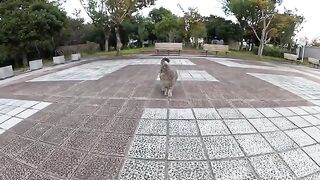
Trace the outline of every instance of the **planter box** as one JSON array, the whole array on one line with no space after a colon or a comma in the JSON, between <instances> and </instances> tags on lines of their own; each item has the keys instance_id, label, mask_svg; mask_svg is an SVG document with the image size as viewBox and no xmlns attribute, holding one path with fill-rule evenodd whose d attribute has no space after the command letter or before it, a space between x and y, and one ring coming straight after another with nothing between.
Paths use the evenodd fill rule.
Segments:
<instances>
[{"instance_id":1,"label":"planter box","mask_svg":"<svg viewBox=\"0 0 320 180\"><path fill-rule=\"evenodd\" d=\"M29 67L31 71L33 70L37 70L42 68L43 66L43 64L42 59L38 59L38 60L29 61Z\"/></svg>"},{"instance_id":2,"label":"planter box","mask_svg":"<svg viewBox=\"0 0 320 180\"><path fill-rule=\"evenodd\" d=\"M14 74L12 66L10 65L11 66L0 67L0 79L3 79L14 76Z\"/></svg>"},{"instance_id":3,"label":"planter box","mask_svg":"<svg viewBox=\"0 0 320 180\"><path fill-rule=\"evenodd\" d=\"M74 61L79 61L81 58L81 54L79 53L75 54L71 54L71 60Z\"/></svg>"},{"instance_id":4,"label":"planter box","mask_svg":"<svg viewBox=\"0 0 320 180\"><path fill-rule=\"evenodd\" d=\"M65 59L64 55L60 56L57 56L53 57L53 63L56 64L61 64L65 63Z\"/></svg>"}]
</instances>

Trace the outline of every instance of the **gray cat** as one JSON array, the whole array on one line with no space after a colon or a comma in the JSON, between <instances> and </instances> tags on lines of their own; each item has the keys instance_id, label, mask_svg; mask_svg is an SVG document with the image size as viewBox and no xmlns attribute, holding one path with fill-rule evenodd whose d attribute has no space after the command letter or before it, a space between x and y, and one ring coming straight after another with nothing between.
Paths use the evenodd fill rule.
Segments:
<instances>
[{"instance_id":1,"label":"gray cat","mask_svg":"<svg viewBox=\"0 0 320 180\"><path fill-rule=\"evenodd\" d=\"M161 61L160 77L161 83L161 90L164 94L166 96L170 97L172 96L172 92L173 88L174 85L177 80L178 76L177 72L174 68L170 67L168 63L171 61L167 58L163 58Z\"/></svg>"}]
</instances>

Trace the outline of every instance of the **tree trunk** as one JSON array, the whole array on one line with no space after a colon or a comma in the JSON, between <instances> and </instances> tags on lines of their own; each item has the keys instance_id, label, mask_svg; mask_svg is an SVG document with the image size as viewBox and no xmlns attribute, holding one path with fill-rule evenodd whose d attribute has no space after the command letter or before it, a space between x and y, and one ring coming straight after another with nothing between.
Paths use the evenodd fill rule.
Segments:
<instances>
[{"instance_id":1,"label":"tree trunk","mask_svg":"<svg viewBox=\"0 0 320 180\"><path fill-rule=\"evenodd\" d=\"M117 55L120 55L120 53L122 45L120 37L120 31L119 33L120 29L117 27L115 28L116 34L116 38L117 42L116 43Z\"/></svg>"},{"instance_id":2,"label":"tree trunk","mask_svg":"<svg viewBox=\"0 0 320 180\"><path fill-rule=\"evenodd\" d=\"M108 52L109 50L109 38L107 35L105 38L105 51Z\"/></svg>"},{"instance_id":3,"label":"tree trunk","mask_svg":"<svg viewBox=\"0 0 320 180\"><path fill-rule=\"evenodd\" d=\"M23 60L22 58L23 67L27 67L28 66L27 53L26 52L22 52L22 56Z\"/></svg>"},{"instance_id":4,"label":"tree trunk","mask_svg":"<svg viewBox=\"0 0 320 180\"><path fill-rule=\"evenodd\" d=\"M258 56L262 57L263 52L265 43L266 41L266 28L264 25L264 29L263 27L260 39L260 43L258 51Z\"/></svg>"}]
</instances>

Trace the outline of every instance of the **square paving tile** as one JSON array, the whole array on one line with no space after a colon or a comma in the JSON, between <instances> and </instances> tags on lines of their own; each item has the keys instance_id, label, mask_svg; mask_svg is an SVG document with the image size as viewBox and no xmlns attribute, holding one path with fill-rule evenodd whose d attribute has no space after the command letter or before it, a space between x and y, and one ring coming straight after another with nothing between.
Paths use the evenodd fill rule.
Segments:
<instances>
[{"instance_id":1,"label":"square paving tile","mask_svg":"<svg viewBox=\"0 0 320 180\"><path fill-rule=\"evenodd\" d=\"M41 136L53 126L45 124L39 123L33 127L26 132L25 131L24 136L35 139L37 139Z\"/></svg>"},{"instance_id":2,"label":"square paving tile","mask_svg":"<svg viewBox=\"0 0 320 180\"><path fill-rule=\"evenodd\" d=\"M276 125L279 129L284 130L298 128L298 127L293 124L293 123L286 119L287 118L281 117L283 118L269 118L270 121Z\"/></svg>"},{"instance_id":3,"label":"square paving tile","mask_svg":"<svg viewBox=\"0 0 320 180\"><path fill-rule=\"evenodd\" d=\"M299 146L293 141L284 133L281 131L275 131L277 132L273 132L263 133L263 135L271 145L272 146L273 146L275 150L279 151L283 151L296 148Z\"/></svg>"},{"instance_id":4,"label":"square paving tile","mask_svg":"<svg viewBox=\"0 0 320 180\"><path fill-rule=\"evenodd\" d=\"M91 131L82 130L78 130L71 134L70 136L66 141L63 146L70 148L86 151L90 150L90 149L96 141L99 135L99 133Z\"/></svg>"},{"instance_id":5,"label":"square paving tile","mask_svg":"<svg viewBox=\"0 0 320 180\"><path fill-rule=\"evenodd\" d=\"M24 133L33 127L38 123L35 122L25 121L21 121L21 122L11 128L10 127L10 131L15 133L18 134L22 134Z\"/></svg>"},{"instance_id":6,"label":"square paving tile","mask_svg":"<svg viewBox=\"0 0 320 180\"><path fill-rule=\"evenodd\" d=\"M196 119L209 119L207 120L216 119L221 119L221 118L217 111L215 110L217 109L211 108L193 108L193 109Z\"/></svg>"},{"instance_id":7,"label":"square paving tile","mask_svg":"<svg viewBox=\"0 0 320 180\"><path fill-rule=\"evenodd\" d=\"M201 139L197 137L170 137L168 144L169 146L168 158L171 160L201 160L205 159L204 151L203 146L201 142Z\"/></svg>"},{"instance_id":8,"label":"square paving tile","mask_svg":"<svg viewBox=\"0 0 320 180\"><path fill-rule=\"evenodd\" d=\"M5 114L12 116L14 116L25 110L26 110L26 108L16 107L16 108L12 110Z\"/></svg>"},{"instance_id":9,"label":"square paving tile","mask_svg":"<svg viewBox=\"0 0 320 180\"><path fill-rule=\"evenodd\" d=\"M309 115L307 116L300 116L303 118L313 125L320 125L320 119L315 117L316 116Z\"/></svg>"},{"instance_id":10,"label":"square paving tile","mask_svg":"<svg viewBox=\"0 0 320 180\"><path fill-rule=\"evenodd\" d=\"M289 116L293 116L298 115L292 111L288 108L284 107L280 107L278 108L274 108L277 112L286 117Z\"/></svg>"},{"instance_id":11,"label":"square paving tile","mask_svg":"<svg viewBox=\"0 0 320 180\"><path fill-rule=\"evenodd\" d=\"M292 130L288 130L284 132L291 138L300 146L304 146L309 145L317 142L315 141L307 134L300 129L296 129Z\"/></svg>"},{"instance_id":12,"label":"square paving tile","mask_svg":"<svg viewBox=\"0 0 320 180\"><path fill-rule=\"evenodd\" d=\"M56 149L41 165L39 168L41 170L56 176L63 178L69 178L74 172L78 166L79 166L85 155L85 154L80 152L71 150L63 149Z\"/></svg>"},{"instance_id":13,"label":"square paving tile","mask_svg":"<svg viewBox=\"0 0 320 180\"><path fill-rule=\"evenodd\" d=\"M36 172L38 171L34 172L30 177L29 175L28 180L59 180L58 178L54 178L54 177L48 175L41 172Z\"/></svg>"},{"instance_id":14,"label":"square paving tile","mask_svg":"<svg viewBox=\"0 0 320 180\"><path fill-rule=\"evenodd\" d=\"M255 170L261 179L284 179L288 180L295 179L295 177L288 167L285 164L281 158L277 155L275 154L271 154L273 155L264 155L255 157L251 157L250 160Z\"/></svg>"},{"instance_id":15,"label":"square paving tile","mask_svg":"<svg viewBox=\"0 0 320 180\"><path fill-rule=\"evenodd\" d=\"M54 149L53 146L52 146L48 144L37 142L36 142L33 144L26 150L21 154L19 156L20 161L24 162L24 163L36 168L47 158Z\"/></svg>"},{"instance_id":16,"label":"square paving tile","mask_svg":"<svg viewBox=\"0 0 320 180\"><path fill-rule=\"evenodd\" d=\"M174 136L194 136L198 135L198 130L197 125L195 120L169 120L169 135Z\"/></svg>"},{"instance_id":17,"label":"square paving tile","mask_svg":"<svg viewBox=\"0 0 320 180\"><path fill-rule=\"evenodd\" d=\"M11 116L3 114L0 114L0 124L11 118Z\"/></svg>"},{"instance_id":18,"label":"square paving tile","mask_svg":"<svg viewBox=\"0 0 320 180\"><path fill-rule=\"evenodd\" d=\"M53 127L45 133L40 137L40 140L44 141L48 143L55 144L59 145L63 143L64 140L69 136L72 131L71 129L59 127Z\"/></svg>"},{"instance_id":19,"label":"square paving tile","mask_svg":"<svg viewBox=\"0 0 320 180\"><path fill-rule=\"evenodd\" d=\"M251 134L249 135L239 135L235 136L236 140L238 141L240 145L243 149L246 154L250 156L252 155L256 155L261 154L274 152L270 146L264 138L259 134Z\"/></svg>"},{"instance_id":20,"label":"square paving tile","mask_svg":"<svg viewBox=\"0 0 320 180\"><path fill-rule=\"evenodd\" d=\"M106 127L111 126L112 120L112 118L103 116L92 116L84 123L83 128L88 129L99 130L101 131L105 129Z\"/></svg>"},{"instance_id":21,"label":"square paving tile","mask_svg":"<svg viewBox=\"0 0 320 180\"><path fill-rule=\"evenodd\" d=\"M3 132L0 136L0 149L4 147L10 143L10 142L18 137L17 135L9 131L7 131Z\"/></svg>"},{"instance_id":22,"label":"square paving tile","mask_svg":"<svg viewBox=\"0 0 320 180\"><path fill-rule=\"evenodd\" d=\"M319 165L320 163L320 144L315 144L317 145L308 146L303 148L304 151Z\"/></svg>"},{"instance_id":23,"label":"square paving tile","mask_svg":"<svg viewBox=\"0 0 320 180\"><path fill-rule=\"evenodd\" d=\"M319 129L315 127L306 127L308 128L303 128L303 132L304 131L309 135L315 140L318 142L320 142L320 129Z\"/></svg>"},{"instance_id":24,"label":"square paving tile","mask_svg":"<svg viewBox=\"0 0 320 180\"><path fill-rule=\"evenodd\" d=\"M301 106L299 107L310 114L317 114L318 112L318 111L309 106Z\"/></svg>"},{"instance_id":25,"label":"square paving tile","mask_svg":"<svg viewBox=\"0 0 320 180\"><path fill-rule=\"evenodd\" d=\"M0 151L9 156L14 156L14 157L18 155L28 148L33 142L32 140L20 137L17 137L11 141L5 146Z\"/></svg>"},{"instance_id":26,"label":"square paving tile","mask_svg":"<svg viewBox=\"0 0 320 180\"><path fill-rule=\"evenodd\" d=\"M123 163L123 159L115 157L106 157L95 155L89 155L79 167L73 177L80 179L117 179L117 177L120 171L121 167Z\"/></svg>"},{"instance_id":27,"label":"square paving tile","mask_svg":"<svg viewBox=\"0 0 320 180\"><path fill-rule=\"evenodd\" d=\"M110 106L101 106L95 113L95 115L102 116L111 117L111 118L115 116L116 116L116 114L120 111L120 107Z\"/></svg>"},{"instance_id":28,"label":"square paving tile","mask_svg":"<svg viewBox=\"0 0 320 180\"><path fill-rule=\"evenodd\" d=\"M139 120L137 119L129 119L120 117L113 120L113 121L109 128L104 131L110 132L121 133L133 135L134 134L139 123Z\"/></svg>"},{"instance_id":29,"label":"square paving tile","mask_svg":"<svg viewBox=\"0 0 320 180\"><path fill-rule=\"evenodd\" d=\"M213 179L213 178L210 172L210 168L207 162L201 161L172 161L174 162L170 162L168 166L168 179L182 179L186 180L186 179L190 180L193 179L202 180Z\"/></svg>"},{"instance_id":30,"label":"square paving tile","mask_svg":"<svg viewBox=\"0 0 320 180\"><path fill-rule=\"evenodd\" d=\"M243 119L239 119L237 120L225 120L226 125L227 125L230 130L232 134L242 134L251 133L255 133L257 132L254 128L247 120Z\"/></svg>"},{"instance_id":31,"label":"square paving tile","mask_svg":"<svg viewBox=\"0 0 320 180\"><path fill-rule=\"evenodd\" d=\"M205 145L208 152L209 158L212 159L231 158L244 156L244 155L235 139L231 136L214 136L210 137L203 137L203 140Z\"/></svg>"},{"instance_id":32,"label":"square paving tile","mask_svg":"<svg viewBox=\"0 0 320 180\"><path fill-rule=\"evenodd\" d=\"M167 120L161 120L145 119L141 119L137 130L136 134L156 135L166 135L167 133Z\"/></svg>"},{"instance_id":33,"label":"square paving tile","mask_svg":"<svg viewBox=\"0 0 320 180\"><path fill-rule=\"evenodd\" d=\"M16 117L23 119L25 119L31 116L39 111L39 110L32 109L28 109L16 115Z\"/></svg>"},{"instance_id":34,"label":"square paving tile","mask_svg":"<svg viewBox=\"0 0 320 180\"><path fill-rule=\"evenodd\" d=\"M311 124L307 121L299 116L290 116L292 117L287 117L288 121L289 120L294 124L299 127L307 127L313 125Z\"/></svg>"},{"instance_id":35,"label":"square paving tile","mask_svg":"<svg viewBox=\"0 0 320 180\"><path fill-rule=\"evenodd\" d=\"M262 114L257 110L253 108L240 108L238 109L246 118L250 119L251 117L252 119L255 118L262 118L265 116Z\"/></svg>"},{"instance_id":36,"label":"square paving tile","mask_svg":"<svg viewBox=\"0 0 320 180\"><path fill-rule=\"evenodd\" d=\"M220 108L222 109L217 109L218 112L223 119L237 119L245 117L236 109L228 108Z\"/></svg>"},{"instance_id":37,"label":"square paving tile","mask_svg":"<svg viewBox=\"0 0 320 180\"><path fill-rule=\"evenodd\" d=\"M255 174L250 165L248 161L244 159L237 159L239 160L234 160L216 161L212 161L211 164L214 175L216 180L253 180L258 179L255 175Z\"/></svg>"},{"instance_id":38,"label":"square paving tile","mask_svg":"<svg viewBox=\"0 0 320 180\"><path fill-rule=\"evenodd\" d=\"M191 109L169 109L169 119L195 119L195 118Z\"/></svg>"},{"instance_id":39,"label":"square paving tile","mask_svg":"<svg viewBox=\"0 0 320 180\"><path fill-rule=\"evenodd\" d=\"M137 179L137 180L144 179L163 180L165 179L165 162L163 161L154 161L142 160L132 159L128 159L125 163L120 176L120 180Z\"/></svg>"},{"instance_id":40,"label":"square paving tile","mask_svg":"<svg viewBox=\"0 0 320 180\"><path fill-rule=\"evenodd\" d=\"M134 158L153 159L164 159L165 157L166 141L166 137L164 136L144 136L139 135L135 136L134 140L130 148L128 155L130 158Z\"/></svg>"},{"instance_id":41,"label":"square paving tile","mask_svg":"<svg viewBox=\"0 0 320 180\"><path fill-rule=\"evenodd\" d=\"M278 112L271 108L257 108L257 110L261 112L264 116L269 118L276 117L281 117L282 115L278 113Z\"/></svg>"},{"instance_id":42,"label":"square paving tile","mask_svg":"<svg viewBox=\"0 0 320 180\"><path fill-rule=\"evenodd\" d=\"M167 109L157 108L145 108L144 110L141 118L150 119L167 119Z\"/></svg>"},{"instance_id":43,"label":"square paving tile","mask_svg":"<svg viewBox=\"0 0 320 180\"><path fill-rule=\"evenodd\" d=\"M230 133L226 125L220 120L214 120L216 121L208 120L200 120L202 121L198 121L199 128L201 133L201 135L225 135L230 134Z\"/></svg>"},{"instance_id":44,"label":"square paving tile","mask_svg":"<svg viewBox=\"0 0 320 180\"><path fill-rule=\"evenodd\" d=\"M0 123L0 128L7 130L14 126L24 120L19 118L13 117L11 118L8 120L7 120L1 124Z\"/></svg>"},{"instance_id":45,"label":"square paving tile","mask_svg":"<svg viewBox=\"0 0 320 180\"><path fill-rule=\"evenodd\" d=\"M312 173L314 173L320 170L320 167L307 156L302 150L298 149L297 150L293 150L286 152L280 154L285 162L286 162L293 172L299 177L307 176L308 175Z\"/></svg>"},{"instance_id":46,"label":"square paving tile","mask_svg":"<svg viewBox=\"0 0 320 180\"><path fill-rule=\"evenodd\" d=\"M308 115L309 113L302 109L298 107L287 107L296 114L299 115Z\"/></svg>"},{"instance_id":47,"label":"square paving tile","mask_svg":"<svg viewBox=\"0 0 320 180\"><path fill-rule=\"evenodd\" d=\"M258 119L249 119L250 123L260 132L264 132L275 131L279 130L275 125L266 118L260 118Z\"/></svg>"},{"instance_id":48,"label":"square paving tile","mask_svg":"<svg viewBox=\"0 0 320 180\"><path fill-rule=\"evenodd\" d=\"M32 174L34 170L33 170L29 167L16 162L14 162L12 163L7 165L4 169L0 170L0 179L7 180L21 180L25 179Z\"/></svg>"},{"instance_id":49,"label":"square paving tile","mask_svg":"<svg viewBox=\"0 0 320 180\"><path fill-rule=\"evenodd\" d=\"M302 179L303 180L319 180L320 178L320 172L319 172L315 174Z\"/></svg>"},{"instance_id":50,"label":"square paving tile","mask_svg":"<svg viewBox=\"0 0 320 180\"><path fill-rule=\"evenodd\" d=\"M84 105L80 105L78 108L73 111L72 112L72 113L77 114L91 115L95 113L99 108L99 106L94 106Z\"/></svg>"},{"instance_id":51,"label":"square paving tile","mask_svg":"<svg viewBox=\"0 0 320 180\"><path fill-rule=\"evenodd\" d=\"M93 147L92 152L105 155L125 156L127 151L128 151L131 141L132 137L128 135L122 134L116 134L108 133L104 133L99 139L95 146Z\"/></svg>"},{"instance_id":52,"label":"square paving tile","mask_svg":"<svg viewBox=\"0 0 320 180\"><path fill-rule=\"evenodd\" d=\"M69 115L62 117L56 125L59 126L63 127L76 129L82 126L83 126L84 122L85 124L89 118L89 116L87 115L83 115L69 114Z\"/></svg>"}]
</instances>

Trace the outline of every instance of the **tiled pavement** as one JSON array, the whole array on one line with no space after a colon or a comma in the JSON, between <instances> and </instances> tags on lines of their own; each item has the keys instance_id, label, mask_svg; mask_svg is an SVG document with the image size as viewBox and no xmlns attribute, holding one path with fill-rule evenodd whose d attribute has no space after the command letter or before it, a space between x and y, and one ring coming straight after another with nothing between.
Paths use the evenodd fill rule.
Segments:
<instances>
[{"instance_id":1,"label":"tiled pavement","mask_svg":"<svg viewBox=\"0 0 320 180\"><path fill-rule=\"evenodd\" d=\"M97 61L41 76L27 76L12 84L0 88L0 153L0 179L157 179L305 179L320 180L320 108L316 104L320 90L316 88L320 82L315 71L294 66L225 59L194 57L173 58L171 62L179 72L185 73L175 87L172 98L168 99L161 94L158 77L160 57L148 57L148 59L140 59L109 61Z\"/></svg>"}]
</instances>

